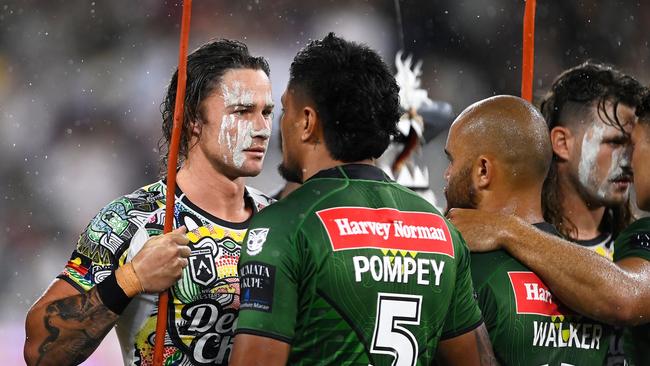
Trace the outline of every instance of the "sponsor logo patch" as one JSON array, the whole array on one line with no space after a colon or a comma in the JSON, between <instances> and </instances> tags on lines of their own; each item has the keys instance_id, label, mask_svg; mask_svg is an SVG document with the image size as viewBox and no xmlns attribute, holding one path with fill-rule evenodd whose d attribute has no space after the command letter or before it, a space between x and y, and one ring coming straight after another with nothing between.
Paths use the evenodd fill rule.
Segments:
<instances>
[{"instance_id":1,"label":"sponsor logo patch","mask_svg":"<svg viewBox=\"0 0 650 366\"><path fill-rule=\"evenodd\" d=\"M251 261L241 266L239 273L240 277L241 298L240 309L247 309L267 312L271 312L272 308L275 276L275 266L269 265L261 262Z\"/></svg>"},{"instance_id":2,"label":"sponsor logo patch","mask_svg":"<svg viewBox=\"0 0 650 366\"><path fill-rule=\"evenodd\" d=\"M444 219L440 216L432 213L420 212L405 212L390 208L382 208L376 209L361 207L339 207L319 211L316 213L325 227L334 251L368 248L401 250L419 252L443 254L453 258L454 250L450 232Z\"/></svg>"},{"instance_id":3,"label":"sponsor logo patch","mask_svg":"<svg viewBox=\"0 0 650 366\"><path fill-rule=\"evenodd\" d=\"M532 272L516 271L510 271L508 274L516 300L516 310L517 314L532 314L544 316L557 316L572 315L572 313L560 303L557 302L548 288L536 274Z\"/></svg>"},{"instance_id":4,"label":"sponsor logo patch","mask_svg":"<svg viewBox=\"0 0 650 366\"><path fill-rule=\"evenodd\" d=\"M258 254L262 251L269 229L267 228L257 228L255 229L251 229L248 234L248 239L246 245L246 250L249 255L254 256Z\"/></svg>"}]
</instances>

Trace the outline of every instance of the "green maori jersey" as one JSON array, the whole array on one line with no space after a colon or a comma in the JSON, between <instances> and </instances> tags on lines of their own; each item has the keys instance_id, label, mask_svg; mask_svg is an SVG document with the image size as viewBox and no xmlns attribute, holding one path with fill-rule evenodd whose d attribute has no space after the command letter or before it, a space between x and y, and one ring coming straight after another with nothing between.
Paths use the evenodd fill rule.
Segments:
<instances>
[{"instance_id":1,"label":"green maori jersey","mask_svg":"<svg viewBox=\"0 0 650 366\"><path fill-rule=\"evenodd\" d=\"M650 216L636 221L626 228L617 238L615 242L614 261L618 261L627 258L635 257L650 260ZM650 325L646 324L641 326L626 328L624 332L623 341L623 347L626 358L632 366L650 365Z\"/></svg>"},{"instance_id":2,"label":"green maori jersey","mask_svg":"<svg viewBox=\"0 0 650 366\"><path fill-rule=\"evenodd\" d=\"M468 250L458 231L440 215L432 205L409 190L393 182L378 168L361 164L349 164L319 172L286 198L271 206L252 220L239 265L242 290L240 316L236 332L270 337L291 344L289 365L430 365L434 359L438 342L471 331L482 323L480 311L473 297Z\"/></svg>"},{"instance_id":3,"label":"green maori jersey","mask_svg":"<svg viewBox=\"0 0 650 366\"><path fill-rule=\"evenodd\" d=\"M164 365L226 365L231 351L239 305L239 279L237 275L237 265L243 240L250 220L240 223L230 223L213 216L196 206L177 187L175 203L174 228L185 225L188 230L191 251L189 266L185 268L181 279L170 289L167 331L165 335ZM81 292L88 291L118 267L130 261L141 249L148 238L163 233L166 185L162 180L117 199L110 203L99 212L81 235L69 261L58 278L65 280ZM157 312L158 294L140 294L133 298L119 318L116 328L125 365L152 366ZM245 195L246 203L255 213L270 203L268 198L254 189L247 188Z\"/></svg>"},{"instance_id":4,"label":"green maori jersey","mask_svg":"<svg viewBox=\"0 0 650 366\"><path fill-rule=\"evenodd\" d=\"M563 306L536 274L504 251L500 250L486 253L472 253L471 258L471 269L479 304L492 342L495 355L501 365L543 365L558 366L581 365L602 365L606 357L611 333L611 328L599 322L577 315ZM549 233L557 234L555 230L550 224L542 223L534 226Z\"/></svg>"}]
</instances>

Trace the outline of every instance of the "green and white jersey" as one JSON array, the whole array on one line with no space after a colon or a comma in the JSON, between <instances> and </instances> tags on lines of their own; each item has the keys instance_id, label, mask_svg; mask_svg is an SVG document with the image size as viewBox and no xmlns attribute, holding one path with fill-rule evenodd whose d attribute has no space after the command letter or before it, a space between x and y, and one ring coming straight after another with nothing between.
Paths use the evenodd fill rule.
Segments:
<instances>
[{"instance_id":1,"label":"green and white jersey","mask_svg":"<svg viewBox=\"0 0 650 366\"><path fill-rule=\"evenodd\" d=\"M636 221L626 228L617 238L615 242L614 261L618 261L627 258L635 257L650 260L650 216ZM630 364L635 366L650 365L650 325L646 324L641 326L625 328L623 339L623 346L625 355Z\"/></svg>"},{"instance_id":2,"label":"green and white jersey","mask_svg":"<svg viewBox=\"0 0 650 366\"><path fill-rule=\"evenodd\" d=\"M480 311L474 299L469 264L469 252L458 231L429 203L411 191L393 182L379 168L361 164L349 164L321 171L284 199L266 209L252 220L239 265L242 290L240 314L236 332L270 337L291 344L289 365L430 365L434 359L438 342L471 331L482 323Z\"/></svg>"},{"instance_id":3,"label":"green and white jersey","mask_svg":"<svg viewBox=\"0 0 650 366\"><path fill-rule=\"evenodd\" d=\"M471 253L471 269L479 304L483 314L496 357L501 365L544 365L557 366L580 365L602 365L606 357L612 328L599 322L577 315L562 305L538 276L503 250L484 253ZM550 224L542 223L535 226L542 230L556 234L555 230Z\"/></svg>"},{"instance_id":4,"label":"green and white jersey","mask_svg":"<svg viewBox=\"0 0 650 366\"><path fill-rule=\"evenodd\" d=\"M243 240L250 220L240 223L230 223L213 216L193 204L178 188L175 197L174 228L185 225L188 230L191 251L189 266L185 268L181 278L170 290L163 365L227 365L234 338L233 334L239 309L239 279L237 273L237 265ZM110 203L99 212L81 235L69 261L58 278L65 280L81 292L88 291L117 268L132 260L150 237L161 234L164 226L166 185L162 180L117 199ZM125 365L152 366L158 298L158 294L140 294L133 298L119 318L116 328ZM255 213L270 203L269 198L254 189L246 188L245 200Z\"/></svg>"}]
</instances>

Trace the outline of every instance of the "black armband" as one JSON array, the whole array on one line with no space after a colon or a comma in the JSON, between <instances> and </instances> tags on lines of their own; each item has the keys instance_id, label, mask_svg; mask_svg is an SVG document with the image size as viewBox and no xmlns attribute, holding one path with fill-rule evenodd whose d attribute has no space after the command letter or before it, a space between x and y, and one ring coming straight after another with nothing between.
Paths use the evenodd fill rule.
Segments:
<instances>
[{"instance_id":1,"label":"black armband","mask_svg":"<svg viewBox=\"0 0 650 366\"><path fill-rule=\"evenodd\" d=\"M106 277L103 281L96 285L99 296L105 306L113 312L120 315L128 305L131 300L117 283L115 272L112 273L112 274Z\"/></svg>"}]
</instances>

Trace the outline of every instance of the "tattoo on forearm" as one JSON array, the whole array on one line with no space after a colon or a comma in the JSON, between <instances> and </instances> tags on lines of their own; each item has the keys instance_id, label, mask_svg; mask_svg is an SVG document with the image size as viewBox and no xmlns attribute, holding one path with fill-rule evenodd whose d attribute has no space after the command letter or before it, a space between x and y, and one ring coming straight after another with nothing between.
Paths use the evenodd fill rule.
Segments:
<instances>
[{"instance_id":1,"label":"tattoo on forearm","mask_svg":"<svg viewBox=\"0 0 650 366\"><path fill-rule=\"evenodd\" d=\"M89 290L89 292L55 301L47 306L44 318L44 323L48 336L39 347L39 358L36 365L40 365L48 361L64 359L75 365L84 361L97 347L118 319L118 315L109 310L101 301L96 289Z\"/></svg>"},{"instance_id":2,"label":"tattoo on forearm","mask_svg":"<svg viewBox=\"0 0 650 366\"><path fill-rule=\"evenodd\" d=\"M476 340L480 358L480 365L498 366L498 363L494 355L491 343L485 325L481 325L475 333Z\"/></svg>"}]
</instances>

